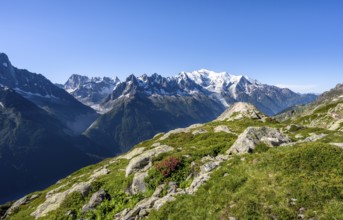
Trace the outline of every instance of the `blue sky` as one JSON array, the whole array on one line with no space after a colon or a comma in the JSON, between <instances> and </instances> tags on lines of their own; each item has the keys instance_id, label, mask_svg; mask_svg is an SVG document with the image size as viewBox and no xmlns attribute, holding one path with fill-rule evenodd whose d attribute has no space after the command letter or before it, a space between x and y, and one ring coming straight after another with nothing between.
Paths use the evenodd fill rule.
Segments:
<instances>
[{"instance_id":1,"label":"blue sky","mask_svg":"<svg viewBox=\"0 0 343 220\"><path fill-rule=\"evenodd\" d=\"M238 75L246 75L263 83L286 86L298 92L321 92L331 88L343 80L343 1L325 0L249 0L172 0L101 1L91 0L2 0L0 10L0 50L8 55L15 66L42 74L54 82L63 83L73 73L95 76L117 76L122 79L132 73L139 75L144 73L151 74L156 72L165 76L175 75L181 71L190 71L204 68L216 71L225 71Z\"/></svg>"}]
</instances>

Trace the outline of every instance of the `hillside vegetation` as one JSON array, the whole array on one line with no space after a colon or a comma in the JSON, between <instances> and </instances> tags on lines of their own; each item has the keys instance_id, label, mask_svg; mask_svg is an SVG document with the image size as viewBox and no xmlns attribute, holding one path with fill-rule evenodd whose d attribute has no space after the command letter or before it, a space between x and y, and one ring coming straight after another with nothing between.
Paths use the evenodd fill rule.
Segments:
<instances>
[{"instance_id":1,"label":"hillside vegetation","mask_svg":"<svg viewBox=\"0 0 343 220\"><path fill-rule=\"evenodd\" d=\"M223 113L218 119L206 124L198 124L185 128L159 134L153 138L137 145L127 154L105 160L95 165L86 167L59 181L45 190L32 193L17 201L8 209L4 219L144 219L152 219L343 219L343 140L342 123L338 124L336 129L329 129L325 126L316 126L310 122L324 120L332 109L342 105L340 99L335 101L323 104L310 114L281 122L270 118L259 112L254 106L244 103L237 103Z\"/></svg>"}]
</instances>

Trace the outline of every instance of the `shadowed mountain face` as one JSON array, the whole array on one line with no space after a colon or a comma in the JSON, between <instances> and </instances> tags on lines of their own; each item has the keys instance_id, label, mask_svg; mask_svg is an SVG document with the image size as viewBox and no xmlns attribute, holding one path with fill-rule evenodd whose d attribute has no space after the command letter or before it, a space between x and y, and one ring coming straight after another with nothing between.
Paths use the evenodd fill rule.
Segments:
<instances>
[{"instance_id":1,"label":"shadowed mountain face","mask_svg":"<svg viewBox=\"0 0 343 220\"><path fill-rule=\"evenodd\" d=\"M95 111L89 107L82 104L64 90L53 84L41 74L32 73L26 70L13 67L6 54L0 52L0 84L13 89L27 99L56 117L66 125L73 134L80 134L96 119L97 115Z\"/></svg>"},{"instance_id":2,"label":"shadowed mountain face","mask_svg":"<svg viewBox=\"0 0 343 220\"><path fill-rule=\"evenodd\" d=\"M0 182L0 202L4 202L10 199L16 198L30 191L42 188L71 172L81 167L99 160L89 156L80 148L81 138L73 137L68 135L68 128L62 123L34 104L21 96L13 90L6 87L0 87L0 168L2 179ZM90 147L90 143L84 142L84 148Z\"/></svg>"},{"instance_id":3,"label":"shadowed mountain face","mask_svg":"<svg viewBox=\"0 0 343 220\"><path fill-rule=\"evenodd\" d=\"M184 127L191 124L205 122L214 118L224 110L222 106L205 96L191 97L193 96L171 97L147 97L140 94L136 94L130 98L124 97L120 98L114 102L112 110L98 118L85 133L86 136L110 149L114 153L119 153L128 151L132 146L140 141L148 139L160 132L164 132L177 127Z\"/></svg>"},{"instance_id":4,"label":"shadowed mountain face","mask_svg":"<svg viewBox=\"0 0 343 220\"><path fill-rule=\"evenodd\" d=\"M4 181L0 181L0 203L20 197L25 193L42 188L77 169L98 161L111 154L81 134L98 116L93 109L81 103L63 89L57 87L43 76L13 67L5 54L0 53L0 172Z\"/></svg>"}]
</instances>

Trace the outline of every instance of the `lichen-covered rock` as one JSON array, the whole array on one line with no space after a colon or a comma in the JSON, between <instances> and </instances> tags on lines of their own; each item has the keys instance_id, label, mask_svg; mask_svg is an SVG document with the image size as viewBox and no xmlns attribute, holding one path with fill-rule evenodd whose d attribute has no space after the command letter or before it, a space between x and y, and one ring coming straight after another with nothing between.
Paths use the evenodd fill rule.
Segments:
<instances>
[{"instance_id":1,"label":"lichen-covered rock","mask_svg":"<svg viewBox=\"0 0 343 220\"><path fill-rule=\"evenodd\" d=\"M167 192L168 194L172 193L176 193L177 189L177 183L172 181L168 183L168 187Z\"/></svg>"},{"instance_id":2,"label":"lichen-covered rock","mask_svg":"<svg viewBox=\"0 0 343 220\"><path fill-rule=\"evenodd\" d=\"M46 216L48 213L59 208L62 203L68 195L74 192L78 192L85 196L88 194L91 188L91 181L87 181L89 182L83 182L74 184L74 185L67 190L62 192L51 194L50 193L47 197L45 202L38 206L36 210L32 213L31 212L31 216L35 217L36 219L42 217Z\"/></svg>"},{"instance_id":3,"label":"lichen-covered rock","mask_svg":"<svg viewBox=\"0 0 343 220\"><path fill-rule=\"evenodd\" d=\"M171 134L183 133L187 133L191 131L191 129L199 128L200 127L204 125L202 124L194 124L186 128L180 128L172 130L163 135L159 140L164 140L168 138Z\"/></svg>"},{"instance_id":4,"label":"lichen-covered rock","mask_svg":"<svg viewBox=\"0 0 343 220\"><path fill-rule=\"evenodd\" d=\"M126 209L119 213L114 216L114 219L127 220L141 219L148 215L152 209L158 210L159 209L168 202L176 200L176 196L184 194L194 194L199 188L201 186L210 179L210 175L217 166L223 161L227 160L232 157L228 155L222 155L220 154L215 157L206 156L201 159L202 165L198 174L193 180L190 186L185 189L178 188L178 183L172 181L168 183L168 187L162 184L156 187L155 191L150 198L147 198L141 201L137 204L131 209ZM132 186L137 185L135 181L139 180L138 182L144 184L144 180L147 174L140 171L135 174ZM165 187L167 187L167 193L165 196L161 197L162 192ZM192 177L192 175L190 175L188 179Z\"/></svg>"},{"instance_id":5,"label":"lichen-covered rock","mask_svg":"<svg viewBox=\"0 0 343 220\"><path fill-rule=\"evenodd\" d=\"M21 198L12 204L11 206L6 212L4 216L8 216L14 213L16 209L17 209L21 206L25 204L31 200L33 200L29 198L31 197L25 196Z\"/></svg>"},{"instance_id":6,"label":"lichen-covered rock","mask_svg":"<svg viewBox=\"0 0 343 220\"><path fill-rule=\"evenodd\" d=\"M304 137L300 134L299 134L295 135L296 140L297 139L300 139Z\"/></svg>"},{"instance_id":7,"label":"lichen-covered rock","mask_svg":"<svg viewBox=\"0 0 343 220\"><path fill-rule=\"evenodd\" d=\"M331 145L342 148L343 150L343 143L330 143L330 145Z\"/></svg>"},{"instance_id":8,"label":"lichen-covered rock","mask_svg":"<svg viewBox=\"0 0 343 220\"><path fill-rule=\"evenodd\" d=\"M209 132L205 129L201 128L196 130L195 130L191 133L194 135L207 133Z\"/></svg>"},{"instance_id":9,"label":"lichen-covered rock","mask_svg":"<svg viewBox=\"0 0 343 220\"><path fill-rule=\"evenodd\" d=\"M153 197L160 197L160 195L162 192L165 186L166 185L162 184L158 186L157 186L152 196Z\"/></svg>"},{"instance_id":10,"label":"lichen-covered rock","mask_svg":"<svg viewBox=\"0 0 343 220\"><path fill-rule=\"evenodd\" d=\"M194 178L191 184L186 190L188 194L194 194L198 189L198 188L210 179L210 173L203 173Z\"/></svg>"},{"instance_id":11,"label":"lichen-covered rock","mask_svg":"<svg viewBox=\"0 0 343 220\"><path fill-rule=\"evenodd\" d=\"M103 201L110 198L109 194L108 194L103 190L102 189L97 192L94 193L91 197L89 201L86 205L83 206L82 211L82 212L86 212L90 210L95 208L97 206Z\"/></svg>"},{"instance_id":12,"label":"lichen-covered rock","mask_svg":"<svg viewBox=\"0 0 343 220\"><path fill-rule=\"evenodd\" d=\"M101 176L109 174L110 172L106 167L102 167L94 171L92 175L90 177L91 179L95 179Z\"/></svg>"},{"instance_id":13,"label":"lichen-covered rock","mask_svg":"<svg viewBox=\"0 0 343 220\"><path fill-rule=\"evenodd\" d=\"M220 125L216 127L215 126L214 131L215 133L222 132L228 133L235 134L235 133L231 131L229 127L224 125Z\"/></svg>"},{"instance_id":14,"label":"lichen-covered rock","mask_svg":"<svg viewBox=\"0 0 343 220\"><path fill-rule=\"evenodd\" d=\"M159 199L156 197L150 197L139 202L134 208L130 210L126 209L121 212L116 214L114 217L115 220L131 220L138 218L140 212L144 213L143 212L142 210L150 211L150 210L154 205L154 203Z\"/></svg>"},{"instance_id":15,"label":"lichen-covered rock","mask_svg":"<svg viewBox=\"0 0 343 220\"><path fill-rule=\"evenodd\" d=\"M135 173L132 183L131 188L130 190L132 194L143 193L146 191L145 181L144 181L145 179L148 175L147 171L145 172L139 172Z\"/></svg>"},{"instance_id":16,"label":"lichen-covered rock","mask_svg":"<svg viewBox=\"0 0 343 220\"><path fill-rule=\"evenodd\" d=\"M138 147L140 148L135 148L129 152L124 155L117 157L121 159L125 159L129 160L138 155L142 153L145 149L144 147Z\"/></svg>"},{"instance_id":17,"label":"lichen-covered rock","mask_svg":"<svg viewBox=\"0 0 343 220\"><path fill-rule=\"evenodd\" d=\"M286 126L285 131L290 132L294 132L299 130L303 128L304 128L304 126L295 124L291 124L291 125Z\"/></svg>"},{"instance_id":18,"label":"lichen-covered rock","mask_svg":"<svg viewBox=\"0 0 343 220\"><path fill-rule=\"evenodd\" d=\"M174 148L171 147L166 145L161 145L157 147L150 150L148 150L137 156L131 159L126 169L126 177L135 171L140 170L150 163L153 157L159 155L159 154L168 152L173 150Z\"/></svg>"},{"instance_id":19,"label":"lichen-covered rock","mask_svg":"<svg viewBox=\"0 0 343 220\"><path fill-rule=\"evenodd\" d=\"M217 161L211 161L206 163L200 167L200 170L205 173L205 172L209 172L211 171L219 165L219 162Z\"/></svg>"},{"instance_id":20,"label":"lichen-covered rock","mask_svg":"<svg viewBox=\"0 0 343 220\"><path fill-rule=\"evenodd\" d=\"M245 118L247 118L259 120L264 120L268 117L267 116L257 110L255 106L249 103L241 102L237 102L225 110L216 120L221 121L227 120L228 121L239 120Z\"/></svg>"},{"instance_id":21,"label":"lichen-covered rock","mask_svg":"<svg viewBox=\"0 0 343 220\"><path fill-rule=\"evenodd\" d=\"M151 147L157 147L161 145L159 142L157 142L153 144L152 143Z\"/></svg>"},{"instance_id":22,"label":"lichen-covered rock","mask_svg":"<svg viewBox=\"0 0 343 220\"><path fill-rule=\"evenodd\" d=\"M303 142L314 142L325 137L326 136L328 135L324 134L318 134L318 135L314 133L310 133L310 136L304 139Z\"/></svg>"},{"instance_id":23,"label":"lichen-covered rock","mask_svg":"<svg viewBox=\"0 0 343 220\"><path fill-rule=\"evenodd\" d=\"M284 143L288 143L292 140L286 135L278 131L277 129L268 127L249 127L241 134L240 134L235 142L227 152L229 154L238 154L252 152L258 144L264 143L270 147L273 147L278 146Z\"/></svg>"},{"instance_id":24,"label":"lichen-covered rock","mask_svg":"<svg viewBox=\"0 0 343 220\"><path fill-rule=\"evenodd\" d=\"M172 195L167 195L160 199L155 202L153 208L157 210L161 208L165 203L170 202L176 200L175 197L171 196Z\"/></svg>"}]
</instances>

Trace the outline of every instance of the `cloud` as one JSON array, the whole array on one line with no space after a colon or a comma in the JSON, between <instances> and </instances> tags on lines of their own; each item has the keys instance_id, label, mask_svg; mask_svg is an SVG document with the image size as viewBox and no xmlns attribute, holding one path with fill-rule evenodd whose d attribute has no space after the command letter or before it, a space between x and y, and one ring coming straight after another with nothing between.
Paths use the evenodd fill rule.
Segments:
<instances>
[{"instance_id":1,"label":"cloud","mask_svg":"<svg viewBox=\"0 0 343 220\"><path fill-rule=\"evenodd\" d=\"M295 92L304 93L318 93L319 86L317 85L307 85L291 84L278 84L275 86L282 88L287 88Z\"/></svg>"}]
</instances>

